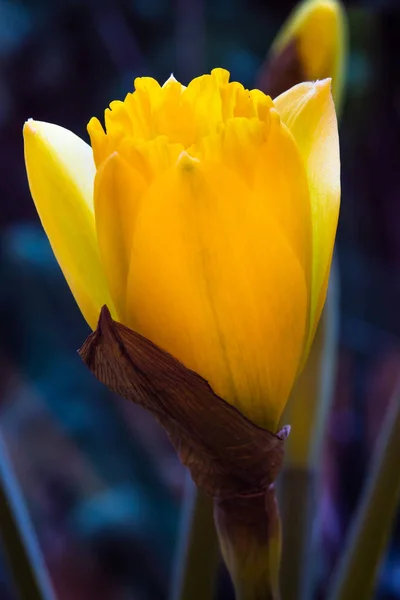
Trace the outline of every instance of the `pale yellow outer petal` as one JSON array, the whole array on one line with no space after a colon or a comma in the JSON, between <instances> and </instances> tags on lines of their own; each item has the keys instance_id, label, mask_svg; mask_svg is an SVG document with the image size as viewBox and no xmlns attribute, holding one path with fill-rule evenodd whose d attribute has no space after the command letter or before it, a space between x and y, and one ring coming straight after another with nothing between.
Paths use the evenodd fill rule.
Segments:
<instances>
[{"instance_id":1,"label":"pale yellow outer petal","mask_svg":"<svg viewBox=\"0 0 400 600\"><path fill-rule=\"evenodd\" d=\"M95 202L95 215L98 240L102 262L109 286L110 292L118 313L120 320L124 322L125 314L126 290L134 228L140 205L140 200L146 187L145 181L141 175L127 164L117 153L113 153L101 166L96 174L94 198Z\"/></svg>"},{"instance_id":2,"label":"pale yellow outer petal","mask_svg":"<svg viewBox=\"0 0 400 600\"><path fill-rule=\"evenodd\" d=\"M274 430L289 394L301 359L307 320L308 292L304 272L286 237L270 214L267 201L261 201L234 172L217 163L202 164L185 155L175 168L165 171L153 184L143 199L135 230L128 290L127 324L165 349L208 380L215 391L258 424Z\"/></svg>"},{"instance_id":3,"label":"pale yellow outer petal","mask_svg":"<svg viewBox=\"0 0 400 600\"><path fill-rule=\"evenodd\" d=\"M40 218L55 255L74 296L85 318L91 327L95 328L102 305L107 304L115 314L101 265L98 251L93 208L93 185L95 170L91 147L71 132L57 125L29 120L24 127L25 159L30 189Z\"/></svg>"},{"instance_id":4,"label":"pale yellow outer petal","mask_svg":"<svg viewBox=\"0 0 400 600\"><path fill-rule=\"evenodd\" d=\"M298 84L274 100L283 121L292 132L302 155L307 172L310 193L313 248L310 331L308 338L308 347L310 346L324 304L338 219L340 202L340 160L337 121L335 110L330 90L330 79L318 82Z\"/></svg>"}]
</instances>

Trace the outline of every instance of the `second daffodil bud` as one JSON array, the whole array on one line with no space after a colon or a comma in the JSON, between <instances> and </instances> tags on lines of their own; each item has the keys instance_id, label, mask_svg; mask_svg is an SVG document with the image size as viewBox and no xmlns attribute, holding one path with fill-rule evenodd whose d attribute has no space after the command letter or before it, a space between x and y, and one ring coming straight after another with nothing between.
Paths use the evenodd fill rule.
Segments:
<instances>
[{"instance_id":1,"label":"second daffodil bud","mask_svg":"<svg viewBox=\"0 0 400 600\"><path fill-rule=\"evenodd\" d=\"M332 93L335 101L337 112L340 108L345 80L345 73L347 49L347 26L346 17L340 0L303 0L295 8L288 18L272 44L269 54L269 58L264 68L261 84L261 88L274 95L284 91L296 83L303 81L311 81L330 77L332 81Z\"/></svg>"}]
</instances>

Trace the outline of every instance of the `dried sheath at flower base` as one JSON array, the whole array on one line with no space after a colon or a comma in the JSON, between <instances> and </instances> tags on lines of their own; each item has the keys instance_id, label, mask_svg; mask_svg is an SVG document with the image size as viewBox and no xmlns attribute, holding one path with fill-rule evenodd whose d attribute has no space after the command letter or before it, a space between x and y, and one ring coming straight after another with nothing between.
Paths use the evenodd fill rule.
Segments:
<instances>
[{"instance_id":1,"label":"dried sheath at flower base","mask_svg":"<svg viewBox=\"0 0 400 600\"><path fill-rule=\"evenodd\" d=\"M248 585L260 587L260 595L251 597L264 598L275 574L269 572L276 570L279 559L279 519L272 485L282 465L284 440L288 433L287 427L276 435L253 424L236 409L215 394L204 379L144 337L112 319L108 310L105 306L101 313L97 330L89 336L80 351L81 357L98 379L113 391L149 410L166 430L183 463L188 467L196 484L214 498L216 521L223 553L240 598L246 598ZM254 564L254 556L259 556L260 564ZM271 543L277 545L271 555Z\"/></svg>"}]
</instances>

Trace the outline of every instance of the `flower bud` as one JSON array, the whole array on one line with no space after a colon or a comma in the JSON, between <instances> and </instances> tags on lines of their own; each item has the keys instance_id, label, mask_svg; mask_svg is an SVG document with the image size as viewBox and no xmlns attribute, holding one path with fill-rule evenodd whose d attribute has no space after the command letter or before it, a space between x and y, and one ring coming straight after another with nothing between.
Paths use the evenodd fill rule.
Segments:
<instances>
[{"instance_id":1,"label":"flower bud","mask_svg":"<svg viewBox=\"0 0 400 600\"><path fill-rule=\"evenodd\" d=\"M347 53L347 25L345 13L340 0L303 0L295 8L276 37L271 47L268 60L263 69L260 85L261 89L274 96L283 92L294 85L303 81L311 81L330 77L332 81L332 91L337 111L341 105L345 79L345 72Z\"/></svg>"},{"instance_id":2,"label":"flower bud","mask_svg":"<svg viewBox=\"0 0 400 600\"><path fill-rule=\"evenodd\" d=\"M49 240L79 306L91 327L95 328L102 305L107 305L114 319L158 345L208 381L214 392L262 427L275 432L294 383L306 359L324 303L339 210L340 190L338 134L329 80L297 85L273 100L258 90L245 90L238 82L229 82L229 73L220 68L183 86L171 77L163 87L151 78L137 78L134 91L121 102L112 102L105 112L105 130L96 118L88 124L93 149L72 133L56 125L28 121L24 129L26 164L31 191Z\"/></svg>"}]
</instances>

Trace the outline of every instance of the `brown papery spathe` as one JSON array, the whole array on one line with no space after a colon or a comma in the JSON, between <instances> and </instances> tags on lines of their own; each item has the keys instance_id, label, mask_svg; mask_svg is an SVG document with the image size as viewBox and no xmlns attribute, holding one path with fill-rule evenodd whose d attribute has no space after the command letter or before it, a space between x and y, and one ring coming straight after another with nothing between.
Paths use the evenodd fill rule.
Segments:
<instances>
[{"instance_id":1,"label":"brown papery spathe","mask_svg":"<svg viewBox=\"0 0 400 600\"><path fill-rule=\"evenodd\" d=\"M104 306L101 312L97 329L86 340L79 352L83 360L96 377L111 390L149 410L166 430L183 463L188 467L196 485L215 498L226 498L252 495L265 491L275 479L283 463L283 442L288 433L287 427L276 435L255 425L236 409L214 393L207 381L150 341L127 327L113 320L108 309Z\"/></svg>"}]
</instances>

